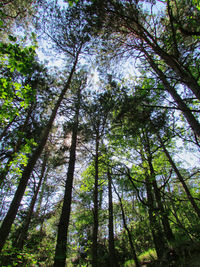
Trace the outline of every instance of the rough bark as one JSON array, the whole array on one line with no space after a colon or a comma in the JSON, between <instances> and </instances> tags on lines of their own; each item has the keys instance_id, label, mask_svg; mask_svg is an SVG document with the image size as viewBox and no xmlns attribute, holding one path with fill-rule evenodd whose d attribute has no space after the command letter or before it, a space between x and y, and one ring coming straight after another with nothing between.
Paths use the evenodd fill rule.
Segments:
<instances>
[{"instance_id":1,"label":"rough bark","mask_svg":"<svg viewBox=\"0 0 200 267\"><path fill-rule=\"evenodd\" d=\"M200 218L200 210L191 194L189 189L185 181L183 176L181 174L172 158L165 145L163 141L158 132L156 134L166 156L167 156L168 160L170 163L172 167L184 189L189 201L190 201L191 204L198 217Z\"/></svg>"},{"instance_id":2,"label":"rough bark","mask_svg":"<svg viewBox=\"0 0 200 267\"><path fill-rule=\"evenodd\" d=\"M145 53L149 63L151 66L163 83L167 91L168 91L175 101L177 105L182 112L187 121L196 135L200 137L200 124L196 118L194 116L188 106L187 106L179 95L174 88L170 84L167 80L165 75L159 68L151 57L148 53Z\"/></svg>"},{"instance_id":3,"label":"rough bark","mask_svg":"<svg viewBox=\"0 0 200 267\"><path fill-rule=\"evenodd\" d=\"M122 35L133 36L133 43L136 43L136 45L133 44L133 49L137 49L139 51L144 52L144 45L147 50L151 49L152 53L158 55L166 64L166 65L172 69L176 75L181 81L184 84L192 91L196 98L200 100L200 87L197 80L193 75L182 59L164 49L164 42L162 47L159 45L157 37L152 34L140 21L139 17L140 15L135 4L133 4L129 11L124 9L111 0L105 2L105 6L101 6L105 10L99 9L105 13L109 15L107 17L111 19L109 24L106 19L107 24L106 25L110 30L110 25L114 26L113 27L112 31L121 33ZM171 31L173 37L173 28L171 27L172 33ZM177 39L177 36L174 36L175 40ZM130 49L130 44L128 48ZM123 46L125 45L123 42ZM102 13L99 14L102 15Z\"/></svg>"},{"instance_id":4,"label":"rough bark","mask_svg":"<svg viewBox=\"0 0 200 267\"><path fill-rule=\"evenodd\" d=\"M107 173L108 179L108 191L109 209L109 223L108 227L109 231L109 261L110 267L116 267L117 265L116 259L115 257L115 253L114 236L113 218L113 208L112 191L112 179L109 169Z\"/></svg>"},{"instance_id":5,"label":"rough bark","mask_svg":"<svg viewBox=\"0 0 200 267\"><path fill-rule=\"evenodd\" d=\"M76 158L77 137L78 133L79 118L80 102L80 87L78 90L78 97L75 116L74 121L74 125L72 133L72 137L70 151L70 155L68 168L67 177L65 185L65 190L63 204L60 218L58 226L58 230L56 248L54 260L54 267L65 267L66 263L67 238L71 210L72 194L73 182L74 178L74 174Z\"/></svg>"},{"instance_id":6,"label":"rough bark","mask_svg":"<svg viewBox=\"0 0 200 267\"><path fill-rule=\"evenodd\" d=\"M127 224L126 219L126 218L122 202L122 198L121 198L114 185L113 185L115 193L117 194L120 204L120 208L121 208L123 224L126 231L128 235L128 239L130 244L132 255L135 262L135 266L138 267L140 267L140 265L136 252L132 238L132 236Z\"/></svg>"},{"instance_id":7,"label":"rough bark","mask_svg":"<svg viewBox=\"0 0 200 267\"><path fill-rule=\"evenodd\" d=\"M98 244L97 240L98 236L98 228L99 224L98 217L98 206L99 208L98 201L98 188L99 170L99 134L97 129L96 137L96 141L95 156L95 175L94 194L94 204L93 217L94 223L93 228L93 232L92 255L92 267L97 267L98 265Z\"/></svg>"},{"instance_id":8,"label":"rough bark","mask_svg":"<svg viewBox=\"0 0 200 267\"><path fill-rule=\"evenodd\" d=\"M173 241L174 240L174 236L171 229L169 222L168 217L165 210L163 205L162 200L161 194L157 184L156 177L152 161L152 156L151 154L149 141L147 136L146 148L147 150L147 158L149 166L149 168L151 176L152 184L154 191L155 198L160 214L165 236L169 243Z\"/></svg>"},{"instance_id":9,"label":"rough bark","mask_svg":"<svg viewBox=\"0 0 200 267\"><path fill-rule=\"evenodd\" d=\"M155 206L155 202L152 190L152 186L148 175L146 174L145 184L146 186L147 195L148 207L149 219L152 235L156 251L158 257L160 260L163 256L166 248L165 245L165 241L164 236L160 223L156 217L157 210L156 210Z\"/></svg>"},{"instance_id":10,"label":"rough bark","mask_svg":"<svg viewBox=\"0 0 200 267\"><path fill-rule=\"evenodd\" d=\"M21 232L20 233L17 239L15 242L14 246L20 249L23 249L23 247L28 235L28 231L35 205L40 188L43 180L46 167L47 161L47 156L45 153L42 165L41 173L39 179L39 181L37 187L35 191L29 207L28 213L22 226Z\"/></svg>"},{"instance_id":11,"label":"rough bark","mask_svg":"<svg viewBox=\"0 0 200 267\"><path fill-rule=\"evenodd\" d=\"M1 187L6 177L9 172L11 165L11 163L15 157L16 153L18 153L20 151L21 147L23 144L23 138L21 135L16 142L16 143L13 149L3 170L2 171L0 181L0 185ZM31 106L28 111L26 118L24 122L21 126L19 130L22 132L24 132L27 127L29 120L30 117L32 112L32 106Z\"/></svg>"}]
</instances>

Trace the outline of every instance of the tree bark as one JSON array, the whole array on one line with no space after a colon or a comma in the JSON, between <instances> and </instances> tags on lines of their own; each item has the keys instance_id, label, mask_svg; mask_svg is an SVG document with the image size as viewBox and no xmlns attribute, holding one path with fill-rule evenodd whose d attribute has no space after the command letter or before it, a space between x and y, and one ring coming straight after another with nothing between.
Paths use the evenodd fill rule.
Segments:
<instances>
[{"instance_id":1,"label":"tree bark","mask_svg":"<svg viewBox=\"0 0 200 267\"><path fill-rule=\"evenodd\" d=\"M97 129L96 138L95 157L95 175L94 194L94 203L93 218L94 222L93 229L93 234L92 253L92 267L97 267L98 265L98 244L97 240L98 236L98 228L99 224L98 217L98 207L99 209L98 200L98 188L99 170L99 129Z\"/></svg>"},{"instance_id":2,"label":"tree bark","mask_svg":"<svg viewBox=\"0 0 200 267\"><path fill-rule=\"evenodd\" d=\"M0 187L2 185L6 177L9 172L11 165L12 162L15 157L16 154L20 151L21 147L23 144L23 138L21 135L16 142L15 147L14 145L13 151L12 151L4 168L1 173L0 183ZM22 126L20 126L20 132L24 132L27 127L29 120L30 117L32 112L32 106L30 106L30 107L27 114L26 118Z\"/></svg>"},{"instance_id":3,"label":"tree bark","mask_svg":"<svg viewBox=\"0 0 200 267\"><path fill-rule=\"evenodd\" d=\"M196 135L199 137L200 137L200 124L196 118L194 116L189 108L184 102L177 92L176 91L170 84L167 80L165 75L158 67L154 61L151 57L147 52L144 52L146 56L148 61L151 66L163 83L166 89L173 98L185 117L187 121Z\"/></svg>"},{"instance_id":4,"label":"tree bark","mask_svg":"<svg viewBox=\"0 0 200 267\"><path fill-rule=\"evenodd\" d=\"M146 174L145 184L146 186L147 196L148 206L149 220L152 234L154 243L158 258L161 259L163 256L166 248L165 245L165 241L164 237L160 223L156 217L157 210L156 210L155 206L155 202L152 190L152 186L148 174Z\"/></svg>"},{"instance_id":5,"label":"tree bark","mask_svg":"<svg viewBox=\"0 0 200 267\"><path fill-rule=\"evenodd\" d=\"M163 141L158 132L156 132L158 139L162 147L164 152L168 159L172 167L184 189L189 201L190 201L191 204L198 217L200 218L200 210L191 194L189 189L187 185L184 180L184 178L181 174L176 166L176 165L168 151Z\"/></svg>"},{"instance_id":6,"label":"tree bark","mask_svg":"<svg viewBox=\"0 0 200 267\"><path fill-rule=\"evenodd\" d=\"M133 38L138 40L137 45L133 45L133 49L135 48L139 51L144 52L144 46L146 47L146 51L150 49L155 54L159 56L166 64L169 67L175 72L176 76L180 78L181 82L187 86L191 90L198 100L200 100L200 87L198 82L192 74L189 69L180 58L164 50L159 44L157 40L157 37L152 35L150 31L146 28L142 24L138 18L140 15L135 7L135 3L130 10L133 11L134 9L134 13L128 13L127 10L123 10L123 7L120 7L120 5L115 5L114 1L110 0L105 2L105 6L101 5L105 14L107 13L111 21L111 25L113 25L113 21L117 23L112 31L121 33L122 35L126 34L127 35L133 36ZM130 51L130 44L128 48ZM99 15L102 15L101 11ZM112 13L115 16L111 16ZM123 46L125 45L123 41ZM106 3L109 2L109 5Z\"/></svg>"},{"instance_id":7,"label":"tree bark","mask_svg":"<svg viewBox=\"0 0 200 267\"><path fill-rule=\"evenodd\" d=\"M132 238L132 236L127 224L126 219L126 218L122 202L122 198L121 198L114 185L113 185L115 193L117 194L120 204L120 208L121 208L123 224L126 231L128 235L128 239L130 244L132 255L135 262L135 266L138 267L140 267L140 265L136 252Z\"/></svg>"},{"instance_id":8,"label":"tree bark","mask_svg":"<svg viewBox=\"0 0 200 267\"><path fill-rule=\"evenodd\" d=\"M42 135L41 140L29 160L27 165L24 170L17 189L14 196L7 214L4 219L0 229L0 253L2 249L10 232L11 227L14 221L16 216L22 199L29 179L35 165L39 157L42 152L48 138L48 136L52 126L58 110L67 90L68 90L78 61L78 57L80 52L80 49L75 58L74 64L72 68L65 86L62 91L56 103L49 120L45 129Z\"/></svg>"},{"instance_id":9,"label":"tree bark","mask_svg":"<svg viewBox=\"0 0 200 267\"><path fill-rule=\"evenodd\" d=\"M44 157L42 165L41 173L40 175L38 184L35 192L34 193L33 197L31 201L27 216L26 217L24 223L23 223L21 231L16 241L15 242L14 246L22 250L24 246L24 244L26 240L28 235L28 231L35 205L40 188L43 180L46 167L47 161L47 154L45 154Z\"/></svg>"},{"instance_id":10,"label":"tree bark","mask_svg":"<svg viewBox=\"0 0 200 267\"><path fill-rule=\"evenodd\" d=\"M109 168L107 172L108 180L108 191L109 209L109 223L108 227L109 231L109 259L110 267L116 267L117 265L115 254L114 236L113 218L113 208L112 191L112 178L109 170Z\"/></svg>"},{"instance_id":11,"label":"tree bark","mask_svg":"<svg viewBox=\"0 0 200 267\"><path fill-rule=\"evenodd\" d=\"M78 133L79 118L80 102L80 89L82 88L79 88L77 94L78 94L78 98L76 107L76 111L74 121L74 125L72 133L72 137L70 151L70 155L68 168L67 177L65 185L65 189L64 198L61 214L58 226L58 230L56 247L54 261L54 267L65 267L66 263L67 240L68 230L71 210L72 194L73 183L76 158L77 137Z\"/></svg>"},{"instance_id":12,"label":"tree bark","mask_svg":"<svg viewBox=\"0 0 200 267\"><path fill-rule=\"evenodd\" d=\"M162 223L164 231L165 236L169 243L171 243L175 239L170 226L169 222L168 217L162 203L162 198L156 181L156 177L152 161L152 157L150 149L149 138L146 134L147 141L146 139L147 158L149 166L150 173L151 175L151 179L154 191L155 199L157 204L158 210L159 208Z\"/></svg>"}]
</instances>

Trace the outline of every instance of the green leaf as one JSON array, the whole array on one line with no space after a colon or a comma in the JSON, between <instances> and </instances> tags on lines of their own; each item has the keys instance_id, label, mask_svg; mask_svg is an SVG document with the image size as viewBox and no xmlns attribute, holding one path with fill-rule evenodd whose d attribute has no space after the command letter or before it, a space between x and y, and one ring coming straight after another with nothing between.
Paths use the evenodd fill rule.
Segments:
<instances>
[{"instance_id":1,"label":"green leaf","mask_svg":"<svg viewBox=\"0 0 200 267\"><path fill-rule=\"evenodd\" d=\"M17 38L11 35L9 35L9 40L15 42L16 42Z\"/></svg>"}]
</instances>

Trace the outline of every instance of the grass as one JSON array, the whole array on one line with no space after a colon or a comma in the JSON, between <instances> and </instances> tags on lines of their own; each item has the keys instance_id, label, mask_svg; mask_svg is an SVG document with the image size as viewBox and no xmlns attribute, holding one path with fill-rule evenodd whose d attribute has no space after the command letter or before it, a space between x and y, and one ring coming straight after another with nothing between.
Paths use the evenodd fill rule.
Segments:
<instances>
[{"instance_id":1,"label":"grass","mask_svg":"<svg viewBox=\"0 0 200 267\"><path fill-rule=\"evenodd\" d=\"M156 267L156 266L163 267L171 266L182 267L200 267L200 246L193 247L191 243L190 246L191 251L189 250L185 252L184 251L185 246L181 246L181 248L176 248L176 253L178 253L179 257L180 258L176 258L172 261L167 261L170 259L157 260L157 257L156 252L154 249L150 249L141 254L140 254L138 258L141 264L141 266L145 267L149 266ZM133 258L132 260L128 260L124 265L124 267L135 267L135 264ZM182 250L181 254L180 250Z\"/></svg>"},{"instance_id":2,"label":"grass","mask_svg":"<svg viewBox=\"0 0 200 267\"><path fill-rule=\"evenodd\" d=\"M140 254L138 258L141 263L141 264L151 262L156 260L157 259L157 255L155 249L148 249L150 250L146 251L141 254ZM126 261L126 264L125 262L124 267L135 267L135 263L133 259L131 260Z\"/></svg>"},{"instance_id":3,"label":"grass","mask_svg":"<svg viewBox=\"0 0 200 267\"><path fill-rule=\"evenodd\" d=\"M157 255L155 249L148 249L150 250L146 251L139 255L139 257L138 257L140 262L146 262L155 261L157 259Z\"/></svg>"}]
</instances>

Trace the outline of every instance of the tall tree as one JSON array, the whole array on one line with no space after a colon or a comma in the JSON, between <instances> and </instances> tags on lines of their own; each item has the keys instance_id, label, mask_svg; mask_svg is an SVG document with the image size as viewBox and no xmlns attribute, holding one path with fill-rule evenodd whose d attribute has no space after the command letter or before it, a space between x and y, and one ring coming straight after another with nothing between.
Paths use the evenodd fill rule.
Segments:
<instances>
[{"instance_id":1,"label":"tall tree","mask_svg":"<svg viewBox=\"0 0 200 267\"><path fill-rule=\"evenodd\" d=\"M54 262L54 266L62 266L64 267L66 264L66 259L67 237L71 210L72 194L73 181L74 177L74 173L76 158L76 150L78 134L79 122L79 116L81 101L81 91L85 85L85 83L81 80L84 80L84 78L80 77L78 86L77 91L77 99L76 99L74 104L75 108L75 115L74 115L72 131L70 151L68 169L66 181L65 186L65 190L63 204L60 218L58 226L58 231L56 249Z\"/></svg>"}]
</instances>

